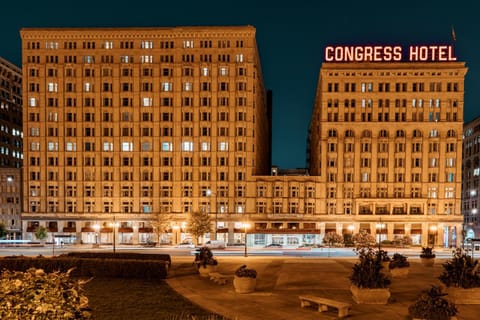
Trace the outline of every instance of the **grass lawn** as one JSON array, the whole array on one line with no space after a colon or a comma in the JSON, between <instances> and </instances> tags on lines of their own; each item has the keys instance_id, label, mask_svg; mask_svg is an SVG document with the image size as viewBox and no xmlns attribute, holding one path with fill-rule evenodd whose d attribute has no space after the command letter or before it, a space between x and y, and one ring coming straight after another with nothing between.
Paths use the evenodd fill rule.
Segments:
<instances>
[{"instance_id":1,"label":"grass lawn","mask_svg":"<svg viewBox=\"0 0 480 320\"><path fill-rule=\"evenodd\" d=\"M225 318L212 316L209 312L194 304L170 288L166 282L161 280L122 279L113 278L95 278L84 285L85 293L89 300L89 306L92 308L94 319L99 320L148 320L173 319L177 320L190 319L189 315L196 315L198 319L223 319ZM176 269L178 273L191 272L191 265L189 264Z\"/></svg>"}]
</instances>

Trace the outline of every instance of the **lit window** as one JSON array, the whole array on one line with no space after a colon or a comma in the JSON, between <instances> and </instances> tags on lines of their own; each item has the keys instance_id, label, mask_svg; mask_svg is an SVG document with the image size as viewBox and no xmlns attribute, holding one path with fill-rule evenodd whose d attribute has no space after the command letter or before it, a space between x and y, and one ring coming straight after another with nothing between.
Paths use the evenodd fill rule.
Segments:
<instances>
[{"instance_id":1,"label":"lit window","mask_svg":"<svg viewBox=\"0 0 480 320\"><path fill-rule=\"evenodd\" d=\"M66 151L76 151L76 143L74 142L67 142L66 145Z\"/></svg>"},{"instance_id":2,"label":"lit window","mask_svg":"<svg viewBox=\"0 0 480 320\"><path fill-rule=\"evenodd\" d=\"M193 142L187 141L186 142L182 142L182 151L193 151Z\"/></svg>"},{"instance_id":3,"label":"lit window","mask_svg":"<svg viewBox=\"0 0 480 320\"><path fill-rule=\"evenodd\" d=\"M35 98L29 98L29 106L32 107L36 107L37 105L37 99Z\"/></svg>"},{"instance_id":4,"label":"lit window","mask_svg":"<svg viewBox=\"0 0 480 320\"><path fill-rule=\"evenodd\" d=\"M141 48L146 49L152 49L153 47L153 41L142 41L141 44Z\"/></svg>"},{"instance_id":5,"label":"lit window","mask_svg":"<svg viewBox=\"0 0 480 320\"><path fill-rule=\"evenodd\" d=\"M236 57L236 62L244 62L244 58L243 54L237 54Z\"/></svg>"},{"instance_id":6,"label":"lit window","mask_svg":"<svg viewBox=\"0 0 480 320\"><path fill-rule=\"evenodd\" d=\"M219 142L219 151L228 151L228 142Z\"/></svg>"},{"instance_id":7,"label":"lit window","mask_svg":"<svg viewBox=\"0 0 480 320\"><path fill-rule=\"evenodd\" d=\"M162 91L166 92L173 91L173 84L169 82L163 82L162 85Z\"/></svg>"},{"instance_id":8,"label":"lit window","mask_svg":"<svg viewBox=\"0 0 480 320\"><path fill-rule=\"evenodd\" d=\"M49 83L48 82L47 87L48 92L57 92L58 90L58 84L56 83Z\"/></svg>"},{"instance_id":9,"label":"lit window","mask_svg":"<svg viewBox=\"0 0 480 320\"><path fill-rule=\"evenodd\" d=\"M84 88L85 88L85 92L90 92L91 90L91 83L87 83L89 82L85 83Z\"/></svg>"},{"instance_id":10,"label":"lit window","mask_svg":"<svg viewBox=\"0 0 480 320\"><path fill-rule=\"evenodd\" d=\"M162 147L161 145L162 151L173 151L172 143L170 142L162 142Z\"/></svg>"},{"instance_id":11,"label":"lit window","mask_svg":"<svg viewBox=\"0 0 480 320\"><path fill-rule=\"evenodd\" d=\"M208 76L209 74L209 69L207 67L203 67L201 70L202 77L203 76Z\"/></svg>"},{"instance_id":12,"label":"lit window","mask_svg":"<svg viewBox=\"0 0 480 320\"><path fill-rule=\"evenodd\" d=\"M193 40L184 40L183 43L183 48L192 48L194 47L194 43Z\"/></svg>"},{"instance_id":13,"label":"lit window","mask_svg":"<svg viewBox=\"0 0 480 320\"><path fill-rule=\"evenodd\" d=\"M122 151L129 152L133 151L133 143L131 142L122 142Z\"/></svg>"},{"instance_id":14,"label":"lit window","mask_svg":"<svg viewBox=\"0 0 480 320\"><path fill-rule=\"evenodd\" d=\"M228 67L220 67L219 72L220 75L223 76L227 76L228 74Z\"/></svg>"},{"instance_id":15,"label":"lit window","mask_svg":"<svg viewBox=\"0 0 480 320\"><path fill-rule=\"evenodd\" d=\"M210 143L208 142L202 142L201 145L201 151L210 151Z\"/></svg>"},{"instance_id":16,"label":"lit window","mask_svg":"<svg viewBox=\"0 0 480 320\"><path fill-rule=\"evenodd\" d=\"M190 82L185 82L184 85L184 91L192 91L193 87L193 84Z\"/></svg>"},{"instance_id":17,"label":"lit window","mask_svg":"<svg viewBox=\"0 0 480 320\"><path fill-rule=\"evenodd\" d=\"M149 55L145 55L141 56L141 63L153 63L153 56Z\"/></svg>"},{"instance_id":18,"label":"lit window","mask_svg":"<svg viewBox=\"0 0 480 320\"><path fill-rule=\"evenodd\" d=\"M152 106L152 98L144 97L142 100L142 104L144 107L148 107Z\"/></svg>"},{"instance_id":19,"label":"lit window","mask_svg":"<svg viewBox=\"0 0 480 320\"><path fill-rule=\"evenodd\" d=\"M113 143L109 142L104 142L103 145L103 151L113 151Z\"/></svg>"}]
</instances>

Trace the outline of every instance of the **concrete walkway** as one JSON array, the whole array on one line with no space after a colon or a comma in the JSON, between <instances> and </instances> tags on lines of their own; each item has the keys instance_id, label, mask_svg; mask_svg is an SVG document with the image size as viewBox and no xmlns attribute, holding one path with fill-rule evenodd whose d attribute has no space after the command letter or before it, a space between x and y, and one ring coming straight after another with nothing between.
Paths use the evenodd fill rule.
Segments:
<instances>
[{"instance_id":1,"label":"concrete walkway","mask_svg":"<svg viewBox=\"0 0 480 320\"><path fill-rule=\"evenodd\" d=\"M359 305L354 302L349 291L349 275L356 259L348 258L251 257L217 257L219 264L217 271L229 277L226 285L218 285L206 278L201 278L191 264L193 257L174 257L170 275L167 281L172 288L193 302L210 311L232 319L242 320L319 319L337 319L337 312L334 308L320 314L315 308L301 308L298 296L302 294L311 294L350 303L352 307L350 319L408 319L408 307L416 298L422 290L427 289L433 284L441 284L437 278L443 271L441 264L445 259L437 259L435 266L431 268L423 267L419 259L409 258L411 264L409 277L405 279L393 278L390 290L392 295L388 305ZM234 271L243 264L258 271L256 292L249 294L236 294L232 283ZM480 305L458 305L458 319L469 319L474 320L480 318Z\"/></svg>"}]
</instances>

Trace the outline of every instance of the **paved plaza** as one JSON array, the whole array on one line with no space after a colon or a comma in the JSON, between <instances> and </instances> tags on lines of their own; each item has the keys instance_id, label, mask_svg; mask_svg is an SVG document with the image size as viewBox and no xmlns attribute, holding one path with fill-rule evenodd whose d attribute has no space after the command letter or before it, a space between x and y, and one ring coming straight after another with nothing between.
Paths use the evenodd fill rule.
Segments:
<instances>
[{"instance_id":1,"label":"paved plaza","mask_svg":"<svg viewBox=\"0 0 480 320\"><path fill-rule=\"evenodd\" d=\"M206 278L201 278L191 264L192 257L172 257L173 266L168 281L174 289L190 300L204 308L232 319L243 320L317 319L337 319L336 309L321 313L312 308L301 308L298 296L304 294L316 295L352 304L350 319L408 319L408 308L423 289L427 289L433 284L440 284L437 277L444 271L441 265L446 259L437 259L434 267L424 267L418 258L409 258L411 265L409 276L405 279L394 278L390 287L391 295L389 305L359 305L354 302L349 291L349 275L356 258L264 257L219 257L218 271L228 276L227 285L218 285ZM235 293L232 282L235 269L244 264L258 272L256 293L242 294ZM480 319L480 305L458 305L458 319Z\"/></svg>"}]
</instances>

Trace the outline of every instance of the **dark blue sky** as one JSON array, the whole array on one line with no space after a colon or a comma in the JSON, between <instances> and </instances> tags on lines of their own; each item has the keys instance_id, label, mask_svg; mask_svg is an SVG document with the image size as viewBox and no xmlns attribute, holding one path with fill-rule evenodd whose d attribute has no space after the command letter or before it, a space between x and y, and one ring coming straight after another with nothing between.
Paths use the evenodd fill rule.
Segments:
<instances>
[{"instance_id":1,"label":"dark blue sky","mask_svg":"<svg viewBox=\"0 0 480 320\"><path fill-rule=\"evenodd\" d=\"M72 1L15 0L1 3L0 31L1 39L0 56L20 66L21 62L21 48L19 30L23 27L114 27L200 25L253 25L257 30L257 40L260 51L265 83L273 92L273 163L283 168L304 167L307 134L324 47L329 44L394 44L407 45L411 44L450 43L452 25L457 36L456 55L460 61L465 61L469 70L466 78L465 101L465 120L469 121L480 115L479 103L480 99L480 20L478 8L474 0L451 0L357 1L345 0L277 1L247 0L237 1L159 0L128 1L124 0Z\"/></svg>"}]
</instances>

